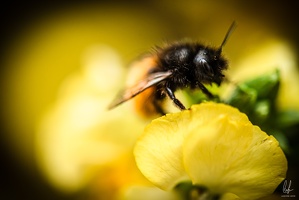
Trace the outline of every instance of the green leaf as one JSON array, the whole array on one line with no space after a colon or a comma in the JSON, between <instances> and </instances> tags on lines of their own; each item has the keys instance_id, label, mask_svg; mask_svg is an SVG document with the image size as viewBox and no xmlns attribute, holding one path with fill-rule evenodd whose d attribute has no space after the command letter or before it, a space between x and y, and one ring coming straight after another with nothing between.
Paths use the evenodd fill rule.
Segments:
<instances>
[{"instance_id":1,"label":"green leaf","mask_svg":"<svg viewBox=\"0 0 299 200\"><path fill-rule=\"evenodd\" d=\"M260 100L262 101L258 101L255 105L255 107L252 114L251 112L250 114L254 120L253 122L255 123L259 123L260 124L266 121L270 115L271 113L271 104L269 100Z\"/></svg>"},{"instance_id":2,"label":"green leaf","mask_svg":"<svg viewBox=\"0 0 299 200\"><path fill-rule=\"evenodd\" d=\"M283 128L293 126L299 124L299 111L293 110L286 110L278 113L277 116L276 122L279 127Z\"/></svg>"},{"instance_id":3,"label":"green leaf","mask_svg":"<svg viewBox=\"0 0 299 200\"><path fill-rule=\"evenodd\" d=\"M276 98L279 87L280 79L280 73L278 69L276 69L276 70L270 73L262 75L258 77L244 82L243 84L244 84L248 87L256 91L257 93L258 99L271 99Z\"/></svg>"},{"instance_id":4,"label":"green leaf","mask_svg":"<svg viewBox=\"0 0 299 200\"><path fill-rule=\"evenodd\" d=\"M280 74L278 70L265 74L243 82L237 85L235 89L227 100L226 102L231 105L238 108L241 111L247 114L251 121L256 124L261 125L268 120L271 115L276 112L275 107L275 103L278 92L280 80Z\"/></svg>"},{"instance_id":5,"label":"green leaf","mask_svg":"<svg viewBox=\"0 0 299 200\"><path fill-rule=\"evenodd\" d=\"M238 108L241 111L247 113L251 110L252 110L257 99L257 92L253 89L252 89L245 84L240 84L233 92L229 99L228 98L227 103L233 106Z\"/></svg>"}]
</instances>

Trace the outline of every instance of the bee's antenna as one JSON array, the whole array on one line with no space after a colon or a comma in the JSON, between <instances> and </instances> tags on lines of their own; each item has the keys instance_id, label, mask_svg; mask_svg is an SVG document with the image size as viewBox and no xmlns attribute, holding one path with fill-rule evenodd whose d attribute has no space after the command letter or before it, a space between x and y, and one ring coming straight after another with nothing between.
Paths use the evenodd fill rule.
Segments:
<instances>
[{"instance_id":1,"label":"bee's antenna","mask_svg":"<svg viewBox=\"0 0 299 200\"><path fill-rule=\"evenodd\" d=\"M219 55L222 51L223 46L225 45L228 39L236 27L236 25L237 25L235 21L233 21L233 22L229 28L225 36L221 45L220 46L218 51L219 53Z\"/></svg>"}]
</instances>

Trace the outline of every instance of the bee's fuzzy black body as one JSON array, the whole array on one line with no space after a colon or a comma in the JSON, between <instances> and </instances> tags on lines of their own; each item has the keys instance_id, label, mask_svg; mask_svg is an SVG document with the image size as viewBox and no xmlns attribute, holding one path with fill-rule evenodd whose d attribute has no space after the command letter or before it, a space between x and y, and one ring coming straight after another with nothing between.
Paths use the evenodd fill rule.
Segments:
<instances>
[{"instance_id":1,"label":"bee's fuzzy black body","mask_svg":"<svg viewBox=\"0 0 299 200\"><path fill-rule=\"evenodd\" d=\"M189 86L192 89L201 89L210 99L214 96L205 88L204 84L210 84L215 83L219 86L224 79L223 70L227 69L227 60L222 57L218 49L205 46L198 43L192 43L184 42L180 43L178 42L163 48L157 48L157 66L148 73L154 73L166 71L171 71L172 74L164 80L157 84L156 96L157 100L163 99L166 93L170 97L179 108L184 109L186 108L178 101L173 93L178 89L182 89Z\"/></svg>"},{"instance_id":2,"label":"bee's fuzzy black body","mask_svg":"<svg viewBox=\"0 0 299 200\"><path fill-rule=\"evenodd\" d=\"M110 104L109 109L111 109L136 96L135 103L137 109L146 115L157 113L164 113L163 107L161 103L163 99L167 96L171 99L176 106L182 110L186 108L176 97L174 93L176 90L188 87L192 89L199 89L210 98L214 96L208 91L204 85L214 83L219 86L222 82L224 78L223 71L228 68L227 60L222 55L222 49L235 26L235 22L233 22L225 36L225 37L220 47L214 48L200 44L202 43L184 41L172 43L163 47L157 47L154 53L143 59L140 65L140 71L143 75L141 80L137 81L136 84L131 86L120 92L117 98Z\"/></svg>"}]
</instances>

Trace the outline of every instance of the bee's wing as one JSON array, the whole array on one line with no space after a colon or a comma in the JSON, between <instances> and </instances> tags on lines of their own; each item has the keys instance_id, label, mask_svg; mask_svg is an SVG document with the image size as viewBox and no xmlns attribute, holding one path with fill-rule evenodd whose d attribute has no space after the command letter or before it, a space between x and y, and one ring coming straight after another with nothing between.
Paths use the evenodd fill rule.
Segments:
<instances>
[{"instance_id":1,"label":"bee's wing","mask_svg":"<svg viewBox=\"0 0 299 200\"><path fill-rule=\"evenodd\" d=\"M153 73L148 76L144 79L143 79L139 82L131 87L127 88L124 91L123 89L111 104L110 104L108 108L109 110L117 106L130 99L134 97L148 88L164 80L169 77L172 73L171 71L167 71L165 72L159 72Z\"/></svg>"}]
</instances>

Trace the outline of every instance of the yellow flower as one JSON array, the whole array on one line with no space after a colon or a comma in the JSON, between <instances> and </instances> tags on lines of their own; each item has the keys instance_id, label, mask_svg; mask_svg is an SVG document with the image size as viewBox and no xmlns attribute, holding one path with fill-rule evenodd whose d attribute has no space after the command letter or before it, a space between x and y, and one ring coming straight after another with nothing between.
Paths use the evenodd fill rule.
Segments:
<instances>
[{"instance_id":1,"label":"yellow flower","mask_svg":"<svg viewBox=\"0 0 299 200\"><path fill-rule=\"evenodd\" d=\"M248 119L246 115L237 110L237 109L227 105L208 102L198 105L194 105L191 109L178 113L170 114L152 121L146 128L143 134L136 144L134 151L136 162L139 168L146 178L161 189L169 190L175 187L179 182L191 180L193 184L205 187L213 194L238 197L244 199L255 199L272 193L280 183L285 178L287 169L287 160L277 141L273 136L269 136L258 127L253 125Z\"/></svg>"}]
</instances>

